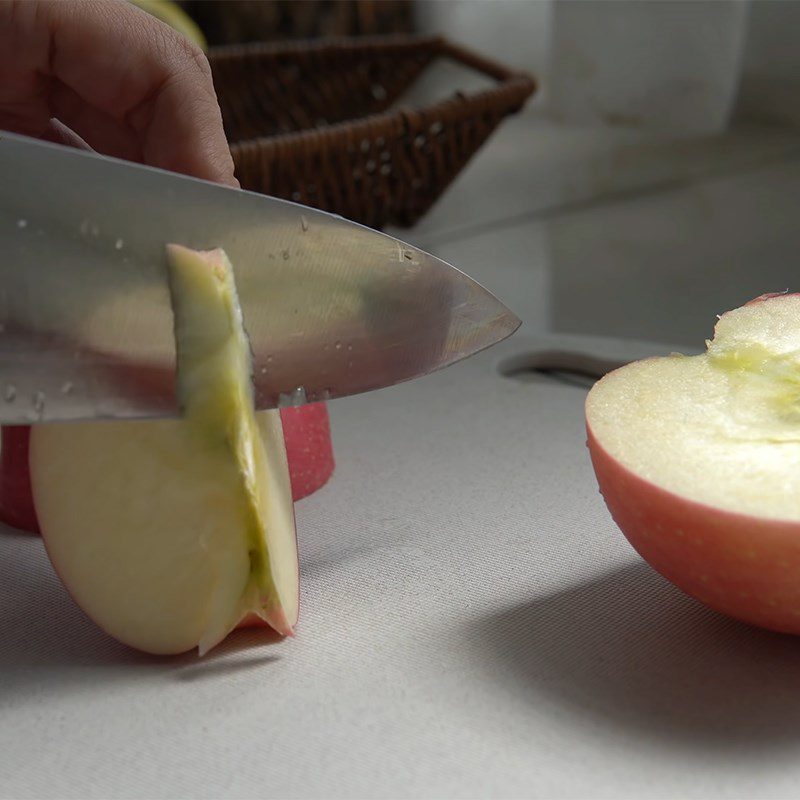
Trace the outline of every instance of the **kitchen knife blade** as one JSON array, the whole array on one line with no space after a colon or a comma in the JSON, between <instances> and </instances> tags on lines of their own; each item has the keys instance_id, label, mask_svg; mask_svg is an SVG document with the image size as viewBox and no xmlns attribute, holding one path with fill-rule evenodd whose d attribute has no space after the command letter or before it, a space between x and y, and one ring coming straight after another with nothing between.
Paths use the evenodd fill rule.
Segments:
<instances>
[{"instance_id":1,"label":"kitchen knife blade","mask_svg":"<svg viewBox=\"0 0 800 800\"><path fill-rule=\"evenodd\" d=\"M0 377L0 424L63 420L175 416L179 411L174 388L175 344L167 278L165 244L173 242L197 249L224 248L231 259L253 355L256 406L267 408L331 399L384 387L437 370L502 340L518 328L519 320L492 294L450 265L410 245L337 216L289 202L0 131Z\"/></svg>"}]
</instances>

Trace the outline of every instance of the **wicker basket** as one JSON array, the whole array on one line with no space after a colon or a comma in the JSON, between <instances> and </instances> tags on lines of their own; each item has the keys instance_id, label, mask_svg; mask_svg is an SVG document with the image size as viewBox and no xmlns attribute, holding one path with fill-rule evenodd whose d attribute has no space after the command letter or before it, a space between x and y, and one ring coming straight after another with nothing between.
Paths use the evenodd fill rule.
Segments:
<instances>
[{"instance_id":1,"label":"wicker basket","mask_svg":"<svg viewBox=\"0 0 800 800\"><path fill-rule=\"evenodd\" d=\"M238 176L243 188L292 200L332 212L373 227L412 225L425 213L506 115L518 111L537 86L533 80L438 37L405 36L364 39L344 39L276 45L244 45L212 49L209 55L223 117ZM452 98L418 109L389 107L436 58L449 58L495 79L496 86L468 95L458 91Z\"/></svg>"}]
</instances>

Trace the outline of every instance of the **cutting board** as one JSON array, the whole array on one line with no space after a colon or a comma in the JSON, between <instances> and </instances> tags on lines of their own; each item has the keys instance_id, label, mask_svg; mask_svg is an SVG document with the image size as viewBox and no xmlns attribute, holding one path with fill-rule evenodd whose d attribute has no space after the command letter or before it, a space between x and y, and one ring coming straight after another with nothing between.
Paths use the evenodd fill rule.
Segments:
<instances>
[{"instance_id":1,"label":"cutting board","mask_svg":"<svg viewBox=\"0 0 800 800\"><path fill-rule=\"evenodd\" d=\"M153 658L134 653L97 630L72 603L53 574L38 539L8 530L0 531L0 797L128 798L283 797L774 797L792 794L800 783L800 640L762 632L719 616L681 594L641 561L612 523L598 492L585 446L583 404L590 374L630 359L672 350L669 346L576 337L527 338L523 335L437 374L380 392L333 402L331 409L338 468L329 485L297 507L303 579L301 621L294 640L278 641L261 631L239 631L206 657Z\"/></svg>"}]
</instances>

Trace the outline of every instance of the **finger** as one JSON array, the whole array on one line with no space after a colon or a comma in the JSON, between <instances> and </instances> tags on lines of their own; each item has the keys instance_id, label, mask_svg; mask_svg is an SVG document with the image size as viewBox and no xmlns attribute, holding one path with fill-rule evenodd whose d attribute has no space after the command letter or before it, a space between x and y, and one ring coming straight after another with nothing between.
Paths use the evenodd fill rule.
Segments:
<instances>
[{"instance_id":1,"label":"finger","mask_svg":"<svg viewBox=\"0 0 800 800\"><path fill-rule=\"evenodd\" d=\"M84 0L80 2L48 2L44 4L51 27L53 42L51 73L84 100L133 130L138 138L143 160L149 164L227 183L234 182L232 161L225 137L208 61L201 50L168 26L130 4L116 0L111 1Z\"/></svg>"},{"instance_id":2,"label":"finger","mask_svg":"<svg viewBox=\"0 0 800 800\"><path fill-rule=\"evenodd\" d=\"M50 117L48 103L49 77L42 70L42 65L47 63L49 34L46 27L37 22L36 15L37 3L2 2L0 6L0 106L0 128L31 136L38 136L47 129Z\"/></svg>"},{"instance_id":3,"label":"finger","mask_svg":"<svg viewBox=\"0 0 800 800\"><path fill-rule=\"evenodd\" d=\"M71 126L88 141L133 152L130 142L121 131L130 131L138 147L138 155L144 163L230 184L236 183L208 63L201 51L178 33L141 10L121 0L71 0L31 2L8 0L0 3L0 74L4 75L0 91L0 125L29 135L41 135L55 114L52 104L67 103L66 116L72 115ZM61 87L67 87L72 94L66 94Z\"/></svg>"},{"instance_id":4,"label":"finger","mask_svg":"<svg viewBox=\"0 0 800 800\"><path fill-rule=\"evenodd\" d=\"M131 127L119 122L109 114L87 103L73 90L59 81L54 79L50 94L50 107L53 115L77 134L93 149L107 155L132 161L143 161L143 155L138 137Z\"/></svg>"}]
</instances>

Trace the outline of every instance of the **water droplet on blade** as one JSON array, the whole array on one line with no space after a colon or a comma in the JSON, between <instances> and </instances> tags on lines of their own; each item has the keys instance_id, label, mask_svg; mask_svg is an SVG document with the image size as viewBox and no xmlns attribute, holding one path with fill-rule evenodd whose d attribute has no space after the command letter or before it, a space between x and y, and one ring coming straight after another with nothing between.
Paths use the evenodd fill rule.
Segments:
<instances>
[{"instance_id":1,"label":"water droplet on blade","mask_svg":"<svg viewBox=\"0 0 800 800\"><path fill-rule=\"evenodd\" d=\"M305 216L301 216L300 220L301 222L301 227L303 232L307 232L309 227L309 225L308 221Z\"/></svg>"},{"instance_id":2,"label":"water droplet on blade","mask_svg":"<svg viewBox=\"0 0 800 800\"><path fill-rule=\"evenodd\" d=\"M123 239L119 238L118 238L115 243L115 250L119 250L123 249L124 245L124 243Z\"/></svg>"},{"instance_id":3,"label":"water droplet on blade","mask_svg":"<svg viewBox=\"0 0 800 800\"><path fill-rule=\"evenodd\" d=\"M39 390L34 393L32 400L33 408L36 413L37 418L41 419L44 412L46 401L46 396L44 392Z\"/></svg>"},{"instance_id":4,"label":"water droplet on blade","mask_svg":"<svg viewBox=\"0 0 800 800\"><path fill-rule=\"evenodd\" d=\"M288 260L290 257L290 253L288 249L282 252L282 256L284 260Z\"/></svg>"},{"instance_id":5,"label":"water droplet on blade","mask_svg":"<svg viewBox=\"0 0 800 800\"><path fill-rule=\"evenodd\" d=\"M339 341L338 340L335 344L335 349L337 350L341 350L342 348L342 343Z\"/></svg>"},{"instance_id":6,"label":"water droplet on blade","mask_svg":"<svg viewBox=\"0 0 800 800\"><path fill-rule=\"evenodd\" d=\"M4 394L4 398L6 402L12 402L16 399L17 393L16 387L11 384L6 386Z\"/></svg>"},{"instance_id":7,"label":"water droplet on blade","mask_svg":"<svg viewBox=\"0 0 800 800\"><path fill-rule=\"evenodd\" d=\"M65 395L70 394L73 388L74 388L74 384L70 381L66 381L61 387L61 393Z\"/></svg>"},{"instance_id":8,"label":"water droplet on blade","mask_svg":"<svg viewBox=\"0 0 800 800\"><path fill-rule=\"evenodd\" d=\"M307 394L305 388L302 386L297 387L289 393L280 393L279 398L278 407L296 407L304 404L308 402Z\"/></svg>"},{"instance_id":9,"label":"water droplet on blade","mask_svg":"<svg viewBox=\"0 0 800 800\"><path fill-rule=\"evenodd\" d=\"M21 229L23 229L27 227L27 220L23 219L19 219L17 222L17 227Z\"/></svg>"}]
</instances>

